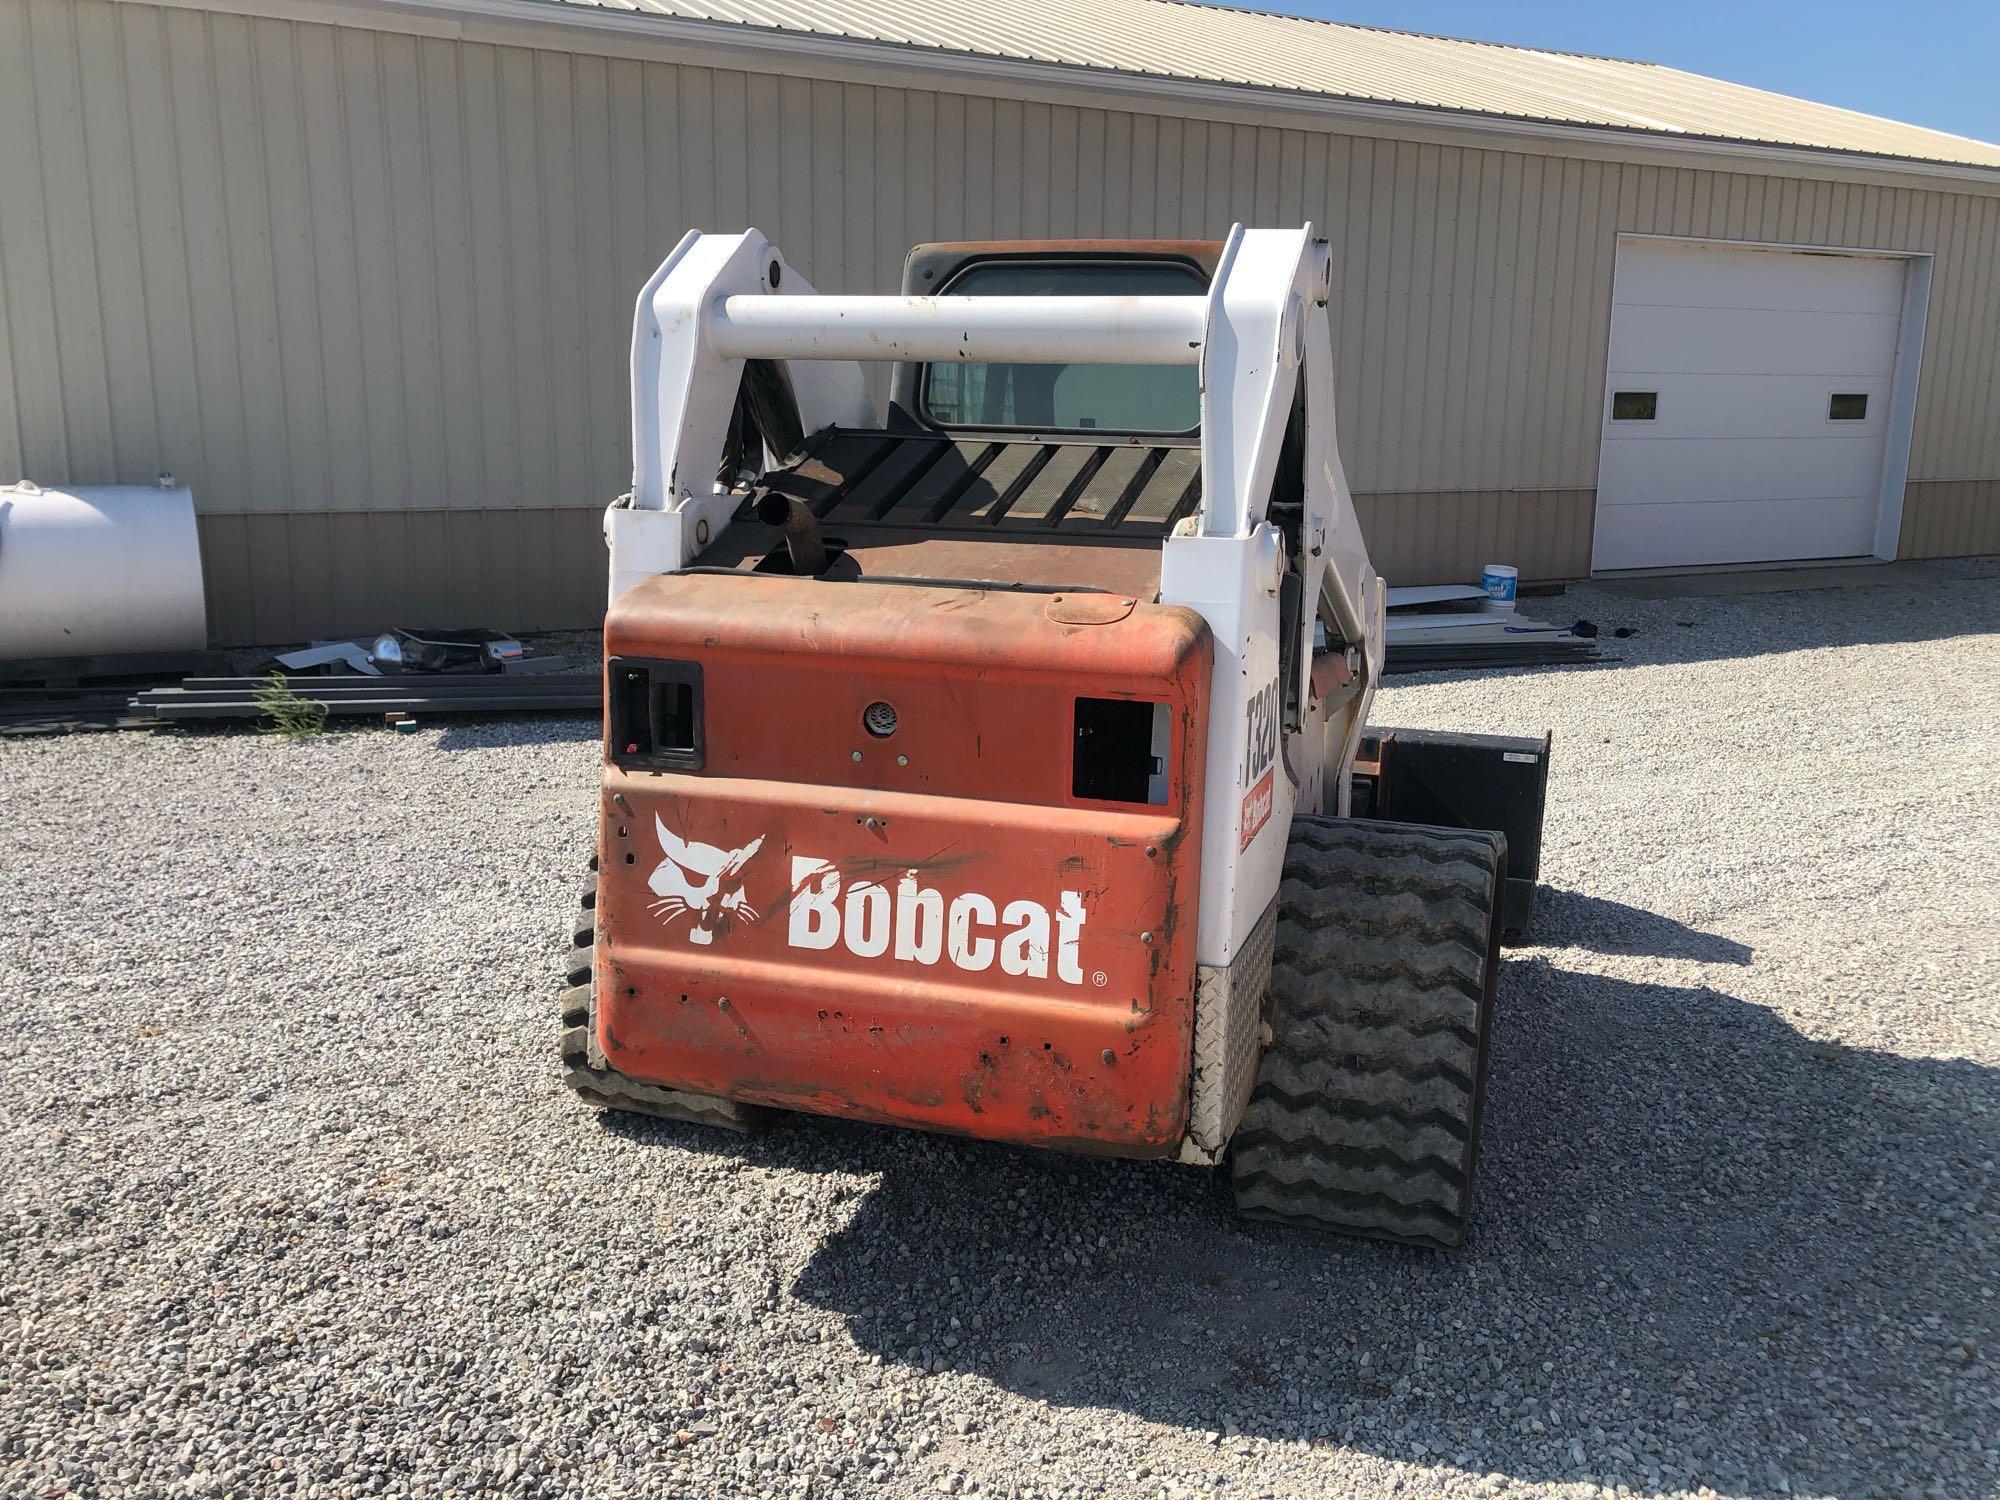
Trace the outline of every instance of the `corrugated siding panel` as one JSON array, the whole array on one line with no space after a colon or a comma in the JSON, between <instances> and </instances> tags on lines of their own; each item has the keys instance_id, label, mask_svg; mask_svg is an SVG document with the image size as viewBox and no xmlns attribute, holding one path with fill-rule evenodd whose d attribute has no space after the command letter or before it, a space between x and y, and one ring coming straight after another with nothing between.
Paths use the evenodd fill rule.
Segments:
<instances>
[{"instance_id":1,"label":"corrugated siding panel","mask_svg":"<svg viewBox=\"0 0 2000 1500\"><path fill-rule=\"evenodd\" d=\"M1595 490L1583 488L1518 491L1426 491L1406 493L1356 493L1356 505L1377 569L1398 582L1412 584L1475 579L1484 563L1509 558L1526 579L1559 579L1577 576L1576 557L1588 558Z\"/></svg>"},{"instance_id":2,"label":"corrugated siding panel","mask_svg":"<svg viewBox=\"0 0 2000 1500\"><path fill-rule=\"evenodd\" d=\"M1920 481L1907 486L1901 540L1901 555L1918 558L1986 555L2000 553L2000 480Z\"/></svg>"},{"instance_id":3,"label":"corrugated siding panel","mask_svg":"<svg viewBox=\"0 0 2000 1500\"><path fill-rule=\"evenodd\" d=\"M198 520L214 638L227 643L272 642L377 630L388 624L446 621L503 621L516 628L579 628L597 624L603 614L604 564L599 508L521 508L479 511L418 510L201 515Z\"/></svg>"},{"instance_id":4,"label":"corrugated siding panel","mask_svg":"<svg viewBox=\"0 0 2000 1500\"><path fill-rule=\"evenodd\" d=\"M218 621L230 639L282 638L374 612L439 614L450 599L485 598L491 617L526 627L596 607L597 566L569 577L560 599L494 536L600 562L594 510L628 481L626 350L633 292L685 228L761 227L826 291L888 290L912 242L977 235L1220 235L1231 221L1319 223L1337 258L1332 314L1341 446L1383 569L1403 580L1459 574L1498 555L1543 578L1587 571L1612 271L1621 231L1928 251L1936 257L1904 537L1912 556L1992 550L2000 448L2000 198L1583 160L487 45L100 0L20 0L0 12L0 480L142 482L167 468L195 486L213 556ZM538 530L467 522L516 599L470 581L441 515L532 512ZM288 523L283 518L408 513L422 522Z\"/></svg>"}]
</instances>

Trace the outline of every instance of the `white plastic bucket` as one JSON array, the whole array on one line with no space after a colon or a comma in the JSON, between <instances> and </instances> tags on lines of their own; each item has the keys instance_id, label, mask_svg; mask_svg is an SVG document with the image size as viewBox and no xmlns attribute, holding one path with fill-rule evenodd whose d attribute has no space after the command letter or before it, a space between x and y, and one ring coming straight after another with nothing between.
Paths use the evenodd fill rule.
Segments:
<instances>
[{"instance_id":1,"label":"white plastic bucket","mask_svg":"<svg viewBox=\"0 0 2000 1500\"><path fill-rule=\"evenodd\" d=\"M160 485L44 488L29 482L0 486L0 661L197 650L206 646L205 595L191 491L164 477Z\"/></svg>"},{"instance_id":2,"label":"white plastic bucket","mask_svg":"<svg viewBox=\"0 0 2000 1500\"><path fill-rule=\"evenodd\" d=\"M1517 595L1518 573L1516 568L1504 564L1490 563L1483 568L1481 585L1487 596L1489 606L1510 612L1514 607Z\"/></svg>"}]
</instances>

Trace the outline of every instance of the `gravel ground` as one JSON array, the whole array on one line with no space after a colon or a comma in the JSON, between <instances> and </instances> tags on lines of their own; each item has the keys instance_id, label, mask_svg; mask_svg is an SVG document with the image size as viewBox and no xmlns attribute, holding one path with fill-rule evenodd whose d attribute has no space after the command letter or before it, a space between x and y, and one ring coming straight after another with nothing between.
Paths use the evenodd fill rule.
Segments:
<instances>
[{"instance_id":1,"label":"gravel ground","mask_svg":"<svg viewBox=\"0 0 2000 1500\"><path fill-rule=\"evenodd\" d=\"M1650 602L1581 590L1537 610L1638 627L1616 667L1396 679L1377 722L1556 733L1541 938L1505 964L1475 1243L1452 1259L1235 1223L1216 1184L1191 1169L1078 1160L809 1120L751 1141L586 1111L557 1084L552 966L590 841L594 751L589 725L545 720L279 742L244 732L0 743L0 990L13 1026L0 1056L0 1490L9 1495L1403 1495L1667 1493L1989 1496L2000 1490L2000 959L1994 811L2000 775L2000 571L1966 567L1919 586Z\"/></svg>"}]
</instances>

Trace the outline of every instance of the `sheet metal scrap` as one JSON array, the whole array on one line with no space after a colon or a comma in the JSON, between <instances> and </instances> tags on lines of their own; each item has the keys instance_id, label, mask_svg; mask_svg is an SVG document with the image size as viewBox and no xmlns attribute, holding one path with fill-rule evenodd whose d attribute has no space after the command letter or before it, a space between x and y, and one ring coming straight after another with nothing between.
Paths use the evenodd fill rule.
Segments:
<instances>
[{"instance_id":1,"label":"sheet metal scrap","mask_svg":"<svg viewBox=\"0 0 2000 1500\"><path fill-rule=\"evenodd\" d=\"M156 717L130 710L128 703L132 688L90 687L66 691L41 687L19 691L0 690L0 736L30 736L156 727L165 721Z\"/></svg>"},{"instance_id":2,"label":"sheet metal scrap","mask_svg":"<svg viewBox=\"0 0 2000 1500\"><path fill-rule=\"evenodd\" d=\"M324 704L334 716L381 716L396 712L417 715L514 713L521 712L597 713L601 706L601 679L595 674L554 674L433 676L429 675L296 677L287 680L288 689L303 699ZM256 697L269 679L253 677L191 678L176 686L152 689L130 699L131 711L169 721L212 721L259 718L264 712Z\"/></svg>"}]
</instances>

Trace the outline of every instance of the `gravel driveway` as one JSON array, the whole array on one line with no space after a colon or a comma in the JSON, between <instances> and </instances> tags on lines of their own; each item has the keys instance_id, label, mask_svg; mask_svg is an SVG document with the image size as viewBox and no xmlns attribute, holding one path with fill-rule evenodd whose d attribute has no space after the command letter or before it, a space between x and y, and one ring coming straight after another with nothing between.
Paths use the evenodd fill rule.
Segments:
<instances>
[{"instance_id":1,"label":"gravel driveway","mask_svg":"<svg viewBox=\"0 0 2000 1500\"><path fill-rule=\"evenodd\" d=\"M1511 951L1504 972L1474 1244L1453 1259L1236 1223L1215 1183L1191 1169L1063 1158L811 1120L750 1141L584 1110L556 1082L554 963L592 837L592 728L542 720L279 742L243 732L0 743L0 987L10 1023L0 1075L0 1491L8 1495L1351 1495L1672 1493L1993 1496L2000 1484L2000 899L2000 573L1971 566L1916 586L1652 602L1577 590L1538 609L1638 627L1616 667L1395 679L1376 722L1556 734L1540 946Z\"/></svg>"}]
</instances>

